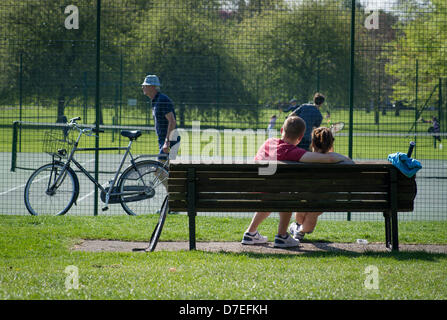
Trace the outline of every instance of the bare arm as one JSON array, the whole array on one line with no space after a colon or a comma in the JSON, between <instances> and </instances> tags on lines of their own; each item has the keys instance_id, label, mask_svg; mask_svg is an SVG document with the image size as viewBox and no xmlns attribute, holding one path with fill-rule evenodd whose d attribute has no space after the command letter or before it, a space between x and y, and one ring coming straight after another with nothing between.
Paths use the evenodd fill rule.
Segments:
<instances>
[{"instance_id":1,"label":"bare arm","mask_svg":"<svg viewBox=\"0 0 447 320\"><path fill-rule=\"evenodd\" d=\"M311 152L307 152L301 157L300 162L309 163L337 163L342 162L346 164L354 163L350 158L334 152L325 153Z\"/></svg>"},{"instance_id":2,"label":"bare arm","mask_svg":"<svg viewBox=\"0 0 447 320\"><path fill-rule=\"evenodd\" d=\"M167 153L169 152L169 140L171 133L176 127L176 121L173 112L170 112L165 115L165 116L168 121L168 126L167 133L165 141L163 148L163 151Z\"/></svg>"}]
</instances>

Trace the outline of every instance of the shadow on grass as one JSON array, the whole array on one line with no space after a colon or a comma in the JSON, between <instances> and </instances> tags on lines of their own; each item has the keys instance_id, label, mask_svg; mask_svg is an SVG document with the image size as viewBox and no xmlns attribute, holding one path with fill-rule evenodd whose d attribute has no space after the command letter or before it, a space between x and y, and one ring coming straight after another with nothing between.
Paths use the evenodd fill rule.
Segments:
<instances>
[{"instance_id":1,"label":"shadow on grass","mask_svg":"<svg viewBox=\"0 0 447 320\"><path fill-rule=\"evenodd\" d=\"M314 258L334 258L342 256L349 257L369 257L376 258L393 259L401 261L416 260L430 261L434 262L447 257L447 254L433 253L429 253L421 251L407 252L365 252L361 253L349 251L332 251L328 252L316 251L311 252L309 251L302 254L277 254L267 253L245 252L240 252L240 253L220 251L219 254L236 255L244 255L256 259L268 259L273 258L278 259L301 258L299 257ZM208 252L211 254L217 252Z\"/></svg>"},{"instance_id":2,"label":"shadow on grass","mask_svg":"<svg viewBox=\"0 0 447 320\"><path fill-rule=\"evenodd\" d=\"M447 254L434 252L429 252L421 250L403 251L375 251L366 249L361 252L354 250L346 249L335 247L333 243L327 242L320 242L316 243L312 243L316 248L305 249L301 247L286 249L278 249L278 253L266 252L252 252L248 251L234 252L225 251L209 252L210 254L215 253L238 256L236 255L241 255L256 259L269 259L273 258L278 259L301 258L301 257L310 258L327 258L350 257L354 258L363 257L390 259L401 261L415 260L419 260L435 262L441 259L447 259ZM286 251L290 251L290 253L284 252Z\"/></svg>"}]
</instances>

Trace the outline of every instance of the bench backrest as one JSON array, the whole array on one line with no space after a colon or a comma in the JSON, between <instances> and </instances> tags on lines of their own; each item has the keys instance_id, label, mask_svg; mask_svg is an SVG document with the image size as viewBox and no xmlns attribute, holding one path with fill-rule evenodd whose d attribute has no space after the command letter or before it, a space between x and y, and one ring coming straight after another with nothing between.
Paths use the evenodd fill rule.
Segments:
<instances>
[{"instance_id":1,"label":"bench backrest","mask_svg":"<svg viewBox=\"0 0 447 320\"><path fill-rule=\"evenodd\" d=\"M358 162L354 164L311 164L280 162L275 162L276 172L271 175L259 175L259 168L266 168L266 163L215 164L189 163L172 161L170 164L168 186L170 211L187 211L192 208L197 212L223 212L286 211L365 212L380 212L392 209L399 211L413 211L413 201L417 193L415 178L407 178L388 162Z\"/></svg>"}]
</instances>

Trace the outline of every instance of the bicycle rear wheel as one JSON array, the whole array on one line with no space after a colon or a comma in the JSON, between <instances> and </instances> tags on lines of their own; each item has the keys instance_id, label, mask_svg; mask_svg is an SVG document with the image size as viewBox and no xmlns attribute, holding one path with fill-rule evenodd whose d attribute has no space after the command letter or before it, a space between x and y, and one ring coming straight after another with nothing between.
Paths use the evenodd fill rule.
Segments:
<instances>
[{"instance_id":1,"label":"bicycle rear wheel","mask_svg":"<svg viewBox=\"0 0 447 320\"><path fill-rule=\"evenodd\" d=\"M63 215L68 211L76 200L79 193L79 182L75 173L70 167L63 171L63 163L56 162L47 164L37 169L29 178L25 187L24 198L26 207L30 214L35 215ZM61 174L63 175L56 187L50 190L52 185Z\"/></svg>"},{"instance_id":2,"label":"bicycle rear wheel","mask_svg":"<svg viewBox=\"0 0 447 320\"><path fill-rule=\"evenodd\" d=\"M139 161L133 166L128 167L121 176L118 185L118 189L121 194L121 205L128 215L154 214L159 214L164 200L167 194L167 186L168 172L161 162L151 160Z\"/></svg>"}]
</instances>

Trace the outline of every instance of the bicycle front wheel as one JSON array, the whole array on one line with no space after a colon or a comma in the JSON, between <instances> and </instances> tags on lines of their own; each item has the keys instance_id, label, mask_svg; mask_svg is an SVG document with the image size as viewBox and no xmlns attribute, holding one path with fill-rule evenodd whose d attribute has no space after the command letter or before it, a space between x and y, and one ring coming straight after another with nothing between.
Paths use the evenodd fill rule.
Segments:
<instances>
[{"instance_id":1,"label":"bicycle front wheel","mask_svg":"<svg viewBox=\"0 0 447 320\"><path fill-rule=\"evenodd\" d=\"M159 214L164 200L167 194L167 187L168 171L160 162L149 160L137 162L134 166L128 167L123 173L118 184L118 188L121 194L121 205L128 215L154 214Z\"/></svg>"},{"instance_id":2,"label":"bicycle front wheel","mask_svg":"<svg viewBox=\"0 0 447 320\"><path fill-rule=\"evenodd\" d=\"M75 173L70 167L63 171L63 163L56 162L44 165L35 171L29 178L25 187L24 198L26 207L30 214L35 215L63 215L68 211L76 200L79 193L79 182ZM54 182L60 177L58 184L54 186Z\"/></svg>"}]
</instances>

